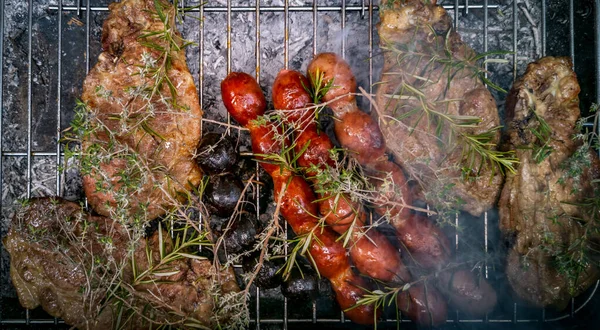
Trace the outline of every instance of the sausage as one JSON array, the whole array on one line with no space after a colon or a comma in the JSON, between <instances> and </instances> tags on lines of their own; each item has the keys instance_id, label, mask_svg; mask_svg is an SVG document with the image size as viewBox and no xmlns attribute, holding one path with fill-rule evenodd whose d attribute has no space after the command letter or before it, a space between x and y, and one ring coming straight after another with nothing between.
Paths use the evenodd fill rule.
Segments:
<instances>
[{"instance_id":1,"label":"sausage","mask_svg":"<svg viewBox=\"0 0 600 330\"><path fill-rule=\"evenodd\" d=\"M360 203L350 200L349 196L341 194L319 196L319 210L326 223L338 233L343 234L349 230L350 254L355 265L360 272L373 278L387 282L394 281L406 282L410 280L410 276L400 257L399 251L376 229L365 231L364 227L367 216ZM275 80L273 86L273 100L275 108L286 111L286 120L294 124L296 136L295 149L297 153L302 152L297 161L300 166L306 168L314 166L324 170L328 166L332 167L336 164L329 155L334 146L327 135L323 132L318 132L316 124L312 117L306 118L306 113L300 109L305 108L309 105L310 97L304 86L309 86L309 80L300 72L288 70L281 70ZM313 175L313 184L319 184ZM303 150L308 143L307 149Z\"/></svg>"},{"instance_id":2,"label":"sausage","mask_svg":"<svg viewBox=\"0 0 600 330\"><path fill-rule=\"evenodd\" d=\"M447 316L447 306L443 297L435 288L426 282L421 282L411 286L407 291L400 292L396 299L397 304L399 309L420 326L426 326L433 327L441 325L445 323Z\"/></svg>"},{"instance_id":3,"label":"sausage","mask_svg":"<svg viewBox=\"0 0 600 330\"><path fill-rule=\"evenodd\" d=\"M343 97L344 93L354 93L356 89L356 83L349 65L334 53L324 53L316 56L308 67L309 76L320 72L324 73L323 83L327 83L333 78L333 85L339 87L330 89L323 98L329 105L338 119L334 124L341 127L334 129L336 133L343 132L343 138L339 142L345 147L353 151L352 155L362 155L356 158L362 165L381 175L380 179L384 178L386 174L390 172L395 184L399 181L402 185L400 193L395 193L384 196L380 203L376 203L376 211L381 215L390 214L390 222L395 228L401 242L407 249L417 264L426 269L440 269L447 264L452 254L449 241L440 229L424 216L409 214L405 208L398 208L399 204L410 205L411 197L409 186L405 184L406 180L400 168L385 156L385 144L368 145L381 138L381 132L376 122L369 115L362 115L353 96ZM495 291L485 282L485 289L480 293L492 295L487 301L494 302ZM467 295L462 295L461 301L470 301L476 305L477 301ZM464 286L468 281L471 287L475 287L474 279L464 276ZM374 131L350 134L359 131L359 127ZM462 303L456 306L461 308L468 308L468 304ZM358 123L363 119L365 123ZM460 301L456 297L453 301ZM486 308L491 310L490 304ZM385 205L388 200L390 205Z\"/></svg>"},{"instance_id":4,"label":"sausage","mask_svg":"<svg viewBox=\"0 0 600 330\"><path fill-rule=\"evenodd\" d=\"M272 176L275 188L276 198L281 200L280 212L298 236L314 230L315 239L311 240L311 244L308 251L320 274L329 279L336 294L336 298L340 306L351 320L360 324L373 324L377 317L377 313L372 305L360 306L351 309L364 294L364 290L368 285L365 280L357 275L351 270L349 261L345 250L334 231L326 227L314 229L318 225L318 220L314 216L317 212L312 191L304 179L276 165L261 161L261 166ZM272 138L277 128L271 124L261 125L255 119L264 114L266 103L260 87L252 77L244 73L232 73L226 77L221 84L221 91L226 109L236 121L250 130L253 152L257 154L266 154L280 150L280 144Z\"/></svg>"},{"instance_id":5,"label":"sausage","mask_svg":"<svg viewBox=\"0 0 600 330\"><path fill-rule=\"evenodd\" d=\"M327 103L338 120L334 123L334 131L338 140L342 146L353 152L357 160L363 165L368 166L376 162L387 159L384 138L377 124L370 116L359 110L354 94L357 88L356 80L348 64L334 53L321 53L315 57L309 65L307 70L309 76L314 76L321 72L323 76L323 82L327 83L333 79L333 87L324 95L322 100Z\"/></svg>"},{"instance_id":6,"label":"sausage","mask_svg":"<svg viewBox=\"0 0 600 330\"><path fill-rule=\"evenodd\" d=\"M438 269L446 265L451 256L451 246L449 240L441 230L431 221L422 215L418 214L412 214L405 218L394 217L392 224L397 230L398 237L402 245L409 251L411 259L420 267L427 270L434 269Z\"/></svg>"},{"instance_id":7,"label":"sausage","mask_svg":"<svg viewBox=\"0 0 600 330\"><path fill-rule=\"evenodd\" d=\"M445 271L438 275L438 283L436 284L440 291L449 298L450 302L460 310L472 317L482 317L493 309L497 302L497 296L495 291L488 282L481 277L477 277L474 273L466 269L461 269L454 271Z\"/></svg>"},{"instance_id":8,"label":"sausage","mask_svg":"<svg viewBox=\"0 0 600 330\"><path fill-rule=\"evenodd\" d=\"M440 253L450 244L446 236L425 217L411 217L410 209L402 206L413 204L409 187L402 171L397 165L390 161L385 153L385 144L378 125L370 116L359 109L354 98L339 98L346 93L355 93L356 83L353 74L348 64L334 53L323 53L316 56L308 67L309 75L315 75L318 71L323 73L323 82L327 83L332 78L335 88L331 88L322 99L326 101L336 100L331 107L338 120L334 122L336 135L340 132L344 132L341 139L338 135L341 145L349 149L356 158L360 164L371 170L373 175L380 179L375 184L380 186L389 179L388 173L393 181L394 191L381 195L379 201L375 203L377 213L381 215L389 215L390 222L395 228L401 241L405 245L415 261L424 268L433 269L442 266L448 262L451 255L450 250L445 253ZM437 254L431 257L426 254L427 250L433 251ZM418 238L408 233L419 233ZM425 242L435 246L422 246Z\"/></svg>"}]
</instances>

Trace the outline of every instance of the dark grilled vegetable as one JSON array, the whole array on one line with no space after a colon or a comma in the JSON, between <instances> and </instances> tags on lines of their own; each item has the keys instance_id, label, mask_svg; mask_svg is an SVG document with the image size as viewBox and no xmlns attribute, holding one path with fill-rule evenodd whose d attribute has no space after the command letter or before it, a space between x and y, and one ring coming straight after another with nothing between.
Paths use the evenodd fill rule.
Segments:
<instances>
[{"instance_id":1,"label":"dark grilled vegetable","mask_svg":"<svg viewBox=\"0 0 600 330\"><path fill-rule=\"evenodd\" d=\"M211 176L204 192L204 201L211 214L215 214L221 217L230 217L234 211L237 204L242 194L243 186L239 179L229 173L218 175Z\"/></svg>"},{"instance_id":2,"label":"dark grilled vegetable","mask_svg":"<svg viewBox=\"0 0 600 330\"><path fill-rule=\"evenodd\" d=\"M262 266L256 276L254 283L259 287L265 289L275 288L281 284L282 280L280 269L284 263L279 259L275 259L267 260L266 257L263 261ZM248 273L254 272L256 266L260 260L260 253L256 253L243 258L243 270Z\"/></svg>"},{"instance_id":3,"label":"dark grilled vegetable","mask_svg":"<svg viewBox=\"0 0 600 330\"><path fill-rule=\"evenodd\" d=\"M256 212L257 194L258 192L259 213L263 215L266 211L269 204L272 200L272 196L273 182L271 177L260 167L258 169L258 176L257 171L256 161L249 157L240 157L236 167L234 170L234 174L241 179L244 184L250 179L254 182L258 183L247 189L244 200L245 200L244 209L250 212ZM259 190L255 188L259 186Z\"/></svg>"},{"instance_id":4,"label":"dark grilled vegetable","mask_svg":"<svg viewBox=\"0 0 600 330\"><path fill-rule=\"evenodd\" d=\"M204 172L215 174L226 172L232 170L235 164L237 163L239 154L234 142L230 137L215 133L209 133L203 136L196 158L197 162Z\"/></svg>"},{"instance_id":5,"label":"dark grilled vegetable","mask_svg":"<svg viewBox=\"0 0 600 330\"><path fill-rule=\"evenodd\" d=\"M249 248L254 244L258 230L258 225L256 217L253 213L242 211L234 218L230 228L225 233L224 243L227 253L239 253Z\"/></svg>"},{"instance_id":6,"label":"dark grilled vegetable","mask_svg":"<svg viewBox=\"0 0 600 330\"><path fill-rule=\"evenodd\" d=\"M289 278L282 283L281 287L281 291L284 296L290 299L301 301L313 300L317 298L319 293L319 283L317 274L310 268L301 264L301 267L295 267L291 272Z\"/></svg>"}]
</instances>

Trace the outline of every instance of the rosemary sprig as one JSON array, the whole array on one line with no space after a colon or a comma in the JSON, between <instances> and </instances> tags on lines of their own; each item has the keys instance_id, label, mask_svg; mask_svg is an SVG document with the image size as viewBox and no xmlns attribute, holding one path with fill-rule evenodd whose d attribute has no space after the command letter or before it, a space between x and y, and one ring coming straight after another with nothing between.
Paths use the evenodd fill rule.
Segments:
<instances>
[{"instance_id":1,"label":"rosemary sprig","mask_svg":"<svg viewBox=\"0 0 600 330\"><path fill-rule=\"evenodd\" d=\"M467 129L476 128L482 122L481 118L474 116L451 115L439 109L448 109L451 104L460 102L462 99L447 99L446 95L453 79L458 76L464 75L483 80L492 88L506 92L485 78L485 71L476 63L485 57L495 54L507 54L507 52L490 52L461 59L453 56L448 44L443 45L435 44L431 46L415 39L413 43L403 44L395 44L388 41L381 49L392 54L396 57L396 64L401 70L397 72L386 72L385 75L393 75L401 77L401 82L392 94L384 95L390 100L403 100L406 104L396 104L395 114L404 107L404 113L395 115L394 120L399 121L409 118L414 118L410 131L412 135L422 120L426 120L427 125L434 125L434 132L439 141L453 150L457 147L462 147L462 161L460 165L465 178L479 175L484 167L491 166L493 173L497 171L503 174L505 170L515 174L515 165L519 162L513 151L497 151L494 140L500 127L495 127L485 132L476 134L469 133ZM446 79L446 85L438 99L429 98L424 91L428 87L438 83L442 79ZM412 66L416 72L407 72ZM439 72L441 67L441 73L434 77L434 72ZM488 61L500 62L501 60L493 59Z\"/></svg>"},{"instance_id":2,"label":"rosemary sprig","mask_svg":"<svg viewBox=\"0 0 600 330\"><path fill-rule=\"evenodd\" d=\"M310 85L305 87L304 82L301 81L303 87L309 94L314 104L318 105L331 88L335 88L334 83L334 79L331 79L325 82L325 73L320 70L320 68L317 68L314 75L310 71L309 74ZM317 124L318 129L321 130L320 123L320 115L325 107L324 105L317 107L314 111L314 119Z\"/></svg>"},{"instance_id":3,"label":"rosemary sprig","mask_svg":"<svg viewBox=\"0 0 600 330\"><path fill-rule=\"evenodd\" d=\"M324 79L325 73L319 70L321 68L317 68L314 75L309 71L310 86L305 86L303 82L302 83L303 88L309 93L311 97L314 104L319 104L324 96L328 93L330 89L336 87L332 84L334 84L334 79L329 79L331 80L325 82Z\"/></svg>"},{"instance_id":4,"label":"rosemary sprig","mask_svg":"<svg viewBox=\"0 0 600 330\"><path fill-rule=\"evenodd\" d=\"M315 225L312 230L305 234L297 236L289 241L288 239L288 244L293 246L292 251L287 255L287 259L284 264L280 269L280 270L285 281L288 279L290 275L292 270L295 266L301 269L298 264L298 257L303 256L307 257L315 267L314 268L319 276L320 277L319 272L311 255L308 249L314 244L323 245L316 235L316 230L322 227Z\"/></svg>"},{"instance_id":5,"label":"rosemary sprig","mask_svg":"<svg viewBox=\"0 0 600 330\"><path fill-rule=\"evenodd\" d=\"M530 130L537 140L534 143L532 147L533 153L533 157L534 161L538 164L540 163L550 155L554 149L548 145L551 139L552 131L545 119L540 116L536 113L534 109L530 109L539 124L536 128L530 128Z\"/></svg>"},{"instance_id":6,"label":"rosemary sprig","mask_svg":"<svg viewBox=\"0 0 600 330\"><path fill-rule=\"evenodd\" d=\"M173 55L189 46L195 43L184 39L176 32L175 21L181 17L192 8L181 8L179 5L179 0L173 0L172 4L163 2L163 0L154 0L154 11L150 13L162 22L163 27L159 30L145 31L138 36L140 44L158 53L158 58L145 62L146 69L141 71L147 77L152 79L153 83L149 90L149 99L159 94L165 84L171 95L170 102L176 107L180 107L177 103L177 90L168 74L172 67L173 59Z\"/></svg>"},{"instance_id":7,"label":"rosemary sprig","mask_svg":"<svg viewBox=\"0 0 600 330\"><path fill-rule=\"evenodd\" d=\"M580 202L572 203L562 202L569 205L575 206L580 210L581 216L575 217L570 215L556 216L548 220L561 225L559 221L561 217L566 221L578 224L583 232L567 244L561 244L556 241L552 232L546 232L541 246L542 250L552 258L554 266L558 273L564 275L569 285L569 291L571 295L576 295L582 274L592 265L600 266L596 258L590 256L600 254L600 250L594 239L600 235L600 180L593 180L589 182L582 182L583 175L593 164L590 154L591 150L600 151L599 139L597 128L600 113L596 113L597 105L591 107L592 116L579 119L576 128L579 132L572 139L582 141L581 146L567 159L559 166L563 173L558 183L564 185L570 180L572 187L571 194L584 197ZM584 123L592 118L594 124L593 129L582 133ZM584 196L583 186L587 184L591 185L592 191L590 195ZM542 121L539 126L543 126Z\"/></svg>"}]
</instances>

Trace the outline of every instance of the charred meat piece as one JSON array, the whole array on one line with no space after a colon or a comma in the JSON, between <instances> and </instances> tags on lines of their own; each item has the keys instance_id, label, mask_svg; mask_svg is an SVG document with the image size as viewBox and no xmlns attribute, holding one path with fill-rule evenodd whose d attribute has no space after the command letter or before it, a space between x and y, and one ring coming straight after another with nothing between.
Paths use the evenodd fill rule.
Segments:
<instances>
[{"instance_id":1,"label":"charred meat piece","mask_svg":"<svg viewBox=\"0 0 600 330\"><path fill-rule=\"evenodd\" d=\"M384 53L384 66L376 97L377 110L371 112L378 122L388 149L411 177L416 180L422 190L422 198L435 207L458 207L474 215L479 215L494 205L499 195L502 178L496 164L481 160L478 152L470 153L473 141L465 137L481 137L490 151L495 153L500 137L497 127L500 123L495 101L479 77L480 70L477 65L475 52L461 40L459 35L453 30L450 15L434 1L412 0L395 0L386 2L381 8L378 29L381 47Z\"/></svg>"},{"instance_id":2,"label":"charred meat piece","mask_svg":"<svg viewBox=\"0 0 600 330\"><path fill-rule=\"evenodd\" d=\"M104 23L102 37L103 52L84 82L82 99L85 103L77 130L83 149L81 164L85 194L95 211L104 216L115 216L116 212L149 220L163 214L189 191L200 183L202 174L193 158L201 135L200 121L202 115L195 86L185 60L184 42L175 28L175 8L166 0L126 0L109 5L110 14Z\"/></svg>"},{"instance_id":3,"label":"charred meat piece","mask_svg":"<svg viewBox=\"0 0 600 330\"><path fill-rule=\"evenodd\" d=\"M11 278L23 307L33 309L41 305L50 315L64 319L66 323L81 329L107 329L121 327L129 329L147 329L152 325L193 323L211 328L231 317L226 313L220 313L216 302L222 297L239 291L232 269L216 272L211 261L199 258L182 258L168 262L160 258L161 252L168 256L173 250L174 243L166 232L159 234L158 230L148 239L142 238L132 245L126 228L117 222L101 216L94 216L83 211L80 205L57 198L30 199L27 205L16 213L10 230L3 242L11 258L10 270Z\"/></svg>"},{"instance_id":4,"label":"charred meat piece","mask_svg":"<svg viewBox=\"0 0 600 330\"><path fill-rule=\"evenodd\" d=\"M500 228L512 243L507 260L507 276L510 284L518 296L536 306L553 306L560 309L566 306L570 298L582 292L598 278L598 270L591 265L588 244L595 239L591 233L597 224L597 213L592 219L585 206L578 205L597 194L598 186L592 181L598 177L600 167L596 155L590 150L589 145L573 137L578 133L577 122L580 117L578 94L580 90L570 59L547 57L529 65L523 77L515 82L506 103L508 129L505 136L507 149L515 150L520 161L516 174L508 174L499 202Z\"/></svg>"}]
</instances>

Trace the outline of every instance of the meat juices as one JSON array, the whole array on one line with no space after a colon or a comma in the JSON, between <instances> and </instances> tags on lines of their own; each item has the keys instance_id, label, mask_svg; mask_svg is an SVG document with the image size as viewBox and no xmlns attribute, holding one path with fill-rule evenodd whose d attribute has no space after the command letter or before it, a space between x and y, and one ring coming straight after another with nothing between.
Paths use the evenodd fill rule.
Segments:
<instances>
[{"instance_id":1,"label":"meat juices","mask_svg":"<svg viewBox=\"0 0 600 330\"><path fill-rule=\"evenodd\" d=\"M308 250L320 274L330 280L338 302L345 314L353 321L360 324L373 324L377 317L373 306L354 306L364 293L363 289L368 287L367 281L352 272L345 248L337 240L338 236L334 231L327 227L315 229L318 224L316 204L312 190L305 180L286 169L281 169L279 165L260 162L261 166L272 176L274 184L275 200L281 201L280 208L281 214L290 225L297 236L313 232L316 239L312 240ZM269 122L263 124L253 121L265 113L266 102L263 94L255 80L247 74L234 72L227 76L221 83L221 92L225 106L233 118L250 130L252 149L255 154L262 154L279 153L282 147L281 143L274 138L279 129L273 123Z\"/></svg>"},{"instance_id":2,"label":"meat juices","mask_svg":"<svg viewBox=\"0 0 600 330\"><path fill-rule=\"evenodd\" d=\"M185 60L185 50L173 51L166 55L145 44L154 43L165 48L167 42L157 37L142 38L146 33L164 31L165 25L156 14L155 0L126 0L109 6L110 13L103 25L102 40L103 52L84 81L82 99L87 105L86 113L87 127L81 135L83 152L82 170L84 190L88 201L95 211L104 216L119 216L134 220L149 221L163 214L200 183L202 174L193 158L201 135L200 123L202 115L195 86ZM161 63L161 56L169 56L170 62L165 75L177 89L175 98L166 81L161 86L157 86L152 70L156 70ZM175 16L173 6L158 1L171 19ZM175 30L173 36L180 45L183 40L177 40L179 33ZM174 19L170 29L176 29ZM147 90L157 88L152 95Z\"/></svg>"},{"instance_id":3,"label":"meat juices","mask_svg":"<svg viewBox=\"0 0 600 330\"><path fill-rule=\"evenodd\" d=\"M555 265L556 258L565 253L564 248L574 246L584 234L584 225L591 220L581 207L573 204L581 203L585 197L593 197L599 186L592 181L599 178L600 165L594 151L581 150L582 154L589 153L589 168L579 168L581 173L578 179L569 176L567 163L581 145L581 140L574 140L573 136L577 133L576 123L580 116L578 96L580 89L569 58L546 57L528 65L526 73L514 83L506 102L507 121L506 148L515 150L520 161L515 175L508 173L499 204L500 228L512 244L508 254L507 275L510 285L519 297L538 307L553 306L558 309L565 308L571 297L581 293L599 278L598 270L590 263L581 265L581 272L575 281L564 272L559 272ZM550 134L546 142L533 133L540 130L541 119L548 125ZM545 151L540 146L547 142ZM540 156L540 152L549 152L549 154Z\"/></svg>"}]
</instances>

